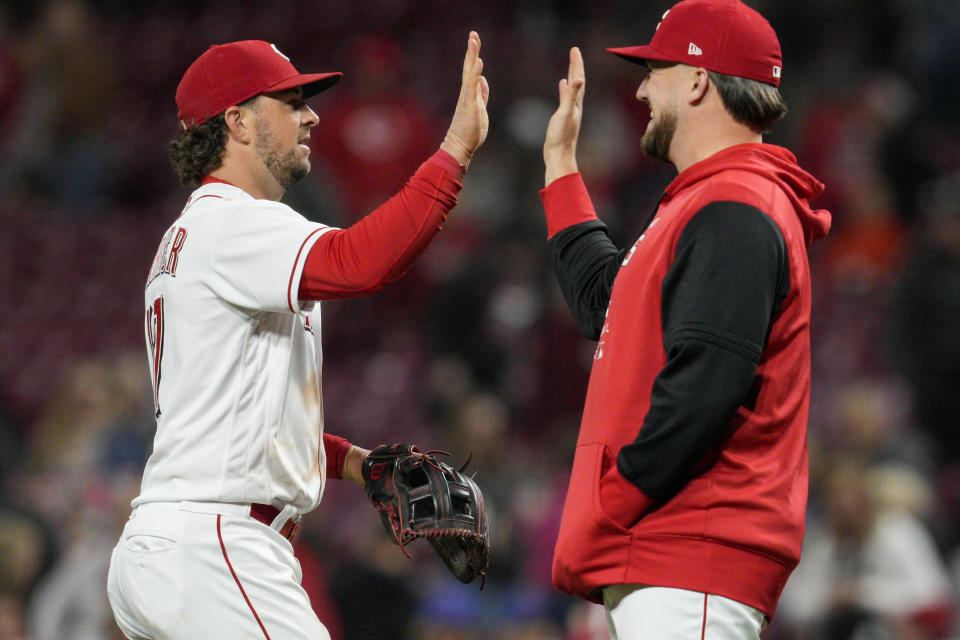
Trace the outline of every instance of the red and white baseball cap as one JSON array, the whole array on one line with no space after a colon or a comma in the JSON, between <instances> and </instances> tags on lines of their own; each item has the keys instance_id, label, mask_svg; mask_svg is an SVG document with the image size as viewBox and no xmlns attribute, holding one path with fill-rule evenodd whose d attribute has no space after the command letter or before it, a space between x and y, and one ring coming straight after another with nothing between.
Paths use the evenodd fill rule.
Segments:
<instances>
[{"instance_id":1,"label":"red and white baseball cap","mask_svg":"<svg viewBox=\"0 0 960 640\"><path fill-rule=\"evenodd\" d=\"M261 93L303 87L303 98L317 94L333 86L343 74L339 72L300 74L287 57L271 43L257 40L247 40L212 46L188 67L177 88L176 99L179 120L184 128L196 126L221 113L229 107L243 102Z\"/></svg>"},{"instance_id":2,"label":"red and white baseball cap","mask_svg":"<svg viewBox=\"0 0 960 640\"><path fill-rule=\"evenodd\" d=\"M683 0L666 12L658 26L649 45L614 48L606 50L628 60L640 64L647 60L682 63L723 74L751 79L776 86L780 84L782 61L780 45L775 31L762 15L739 0Z\"/></svg>"}]
</instances>

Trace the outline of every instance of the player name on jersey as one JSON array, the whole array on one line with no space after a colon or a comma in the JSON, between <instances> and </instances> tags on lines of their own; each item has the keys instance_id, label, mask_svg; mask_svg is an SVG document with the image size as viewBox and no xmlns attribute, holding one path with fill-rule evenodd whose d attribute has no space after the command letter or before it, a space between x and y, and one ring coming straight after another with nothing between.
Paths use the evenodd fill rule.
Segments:
<instances>
[{"instance_id":1,"label":"player name on jersey","mask_svg":"<svg viewBox=\"0 0 960 640\"><path fill-rule=\"evenodd\" d=\"M172 226L165 234L160 244L147 279L147 285L160 275L168 274L175 277L179 255L187 236L186 228L176 226Z\"/></svg>"}]
</instances>

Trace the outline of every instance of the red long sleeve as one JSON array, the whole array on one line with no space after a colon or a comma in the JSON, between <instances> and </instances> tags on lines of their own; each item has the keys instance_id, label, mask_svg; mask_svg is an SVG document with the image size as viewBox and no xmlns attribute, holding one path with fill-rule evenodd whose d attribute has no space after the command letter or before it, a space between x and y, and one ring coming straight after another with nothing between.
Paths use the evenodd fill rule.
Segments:
<instances>
[{"instance_id":1,"label":"red long sleeve","mask_svg":"<svg viewBox=\"0 0 960 640\"><path fill-rule=\"evenodd\" d=\"M548 230L548 239L569 226L597 219L594 208L580 173L572 173L558 178L540 192L541 198L545 208Z\"/></svg>"},{"instance_id":2,"label":"red long sleeve","mask_svg":"<svg viewBox=\"0 0 960 640\"><path fill-rule=\"evenodd\" d=\"M338 479L342 478L342 474L345 458L352 445L349 441L341 437L325 433L323 435L323 442L326 458L326 474L327 478L334 478Z\"/></svg>"},{"instance_id":3,"label":"red long sleeve","mask_svg":"<svg viewBox=\"0 0 960 640\"><path fill-rule=\"evenodd\" d=\"M347 229L334 229L325 233L318 239L309 252L300 281L298 293L301 300L317 300L359 297L376 293L389 283L399 278L422 252L440 229L449 211L456 205L463 171L455 159L444 151L439 150L423 164L400 191L381 206Z\"/></svg>"}]
</instances>

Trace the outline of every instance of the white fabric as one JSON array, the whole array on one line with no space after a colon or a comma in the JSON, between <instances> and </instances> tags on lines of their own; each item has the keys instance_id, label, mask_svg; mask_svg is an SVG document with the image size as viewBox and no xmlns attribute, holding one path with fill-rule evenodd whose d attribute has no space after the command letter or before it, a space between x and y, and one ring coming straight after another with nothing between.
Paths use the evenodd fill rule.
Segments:
<instances>
[{"instance_id":1,"label":"white fabric","mask_svg":"<svg viewBox=\"0 0 960 640\"><path fill-rule=\"evenodd\" d=\"M765 615L755 608L724 597L681 589L626 584L607 587L602 591L612 640L758 640L766 621Z\"/></svg>"},{"instance_id":2,"label":"white fabric","mask_svg":"<svg viewBox=\"0 0 960 640\"><path fill-rule=\"evenodd\" d=\"M299 304L296 296L305 259L315 240L331 228L309 221L282 203L256 199L232 185L216 183L200 187L192 194L180 218L173 223L161 243L145 289L147 350L154 380L158 415L154 446L143 476L141 493L133 502L134 507L148 502L207 501L234 503L270 503L279 508L293 504L301 514L314 509L322 496L325 468L320 380L320 303Z\"/></svg>"},{"instance_id":3,"label":"white fabric","mask_svg":"<svg viewBox=\"0 0 960 640\"><path fill-rule=\"evenodd\" d=\"M107 586L108 597L120 630L132 640L245 640L269 638L291 640L330 640L329 634L312 609L308 596L301 586L301 568L287 539L249 516L250 505L183 503L148 503L136 508L112 554Z\"/></svg>"},{"instance_id":4,"label":"white fabric","mask_svg":"<svg viewBox=\"0 0 960 640\"><path fill-rule=\"evenodd\" d=\"M948 571L932 536L918 519L906 512L890 510L879 515L876 524L863 548L864 557L871 559L864 563L865 574L861 583L863 603L870 610L890 614L907 616L918 611L952 601L953 593Z\"/></svg>"},{"instance_id":5,"label":"white fabric","mask_svg":"<svg viewBox=\"0 0 960 640\"><path fill-rule=\"evenodd\" d=\"M907 512L896 509L878 513L865 540L854 548L841 544L834 533L815 520L809 523L800 562L788 581L781 598L781 609L785 617L805 625L814 625L822 621L833 605L842 598L875 613L886 616L905 616L952 601L953 593L950 575L946 564L939 554L932 536L919 519Z\"/></svg>"}]
</instances>

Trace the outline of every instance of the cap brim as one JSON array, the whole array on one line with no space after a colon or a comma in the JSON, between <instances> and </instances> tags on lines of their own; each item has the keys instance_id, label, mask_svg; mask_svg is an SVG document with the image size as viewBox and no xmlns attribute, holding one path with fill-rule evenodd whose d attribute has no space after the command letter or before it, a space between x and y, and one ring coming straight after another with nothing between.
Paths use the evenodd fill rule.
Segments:
<instances>
[{"instance_id":1,"label":"cap brim","mask_svg":"<svg viewBox=\"0 0 960 640\"><path fill-rule=\"evenodd\" d=\"M330 88L339 81L343 74L340 72L328 72L330 73L310 74L301 74L287 79L267 88L266 91L280 91L297 87L302 87L303 91L303 98L307 98L318 94Z\"/></svg>"},{"instance_id":2,"label":"cap brim","mask_svg":"<svg viewBox=\"0 0 960 640\"><path fill-rule=\"evenodd\" d=\"M634 64L644 64L646 60L651 60L667 62L676 62L648 45L641 46L637 46L613 48L607 48L606 50Z\"/></svg>"}]
</instances>

